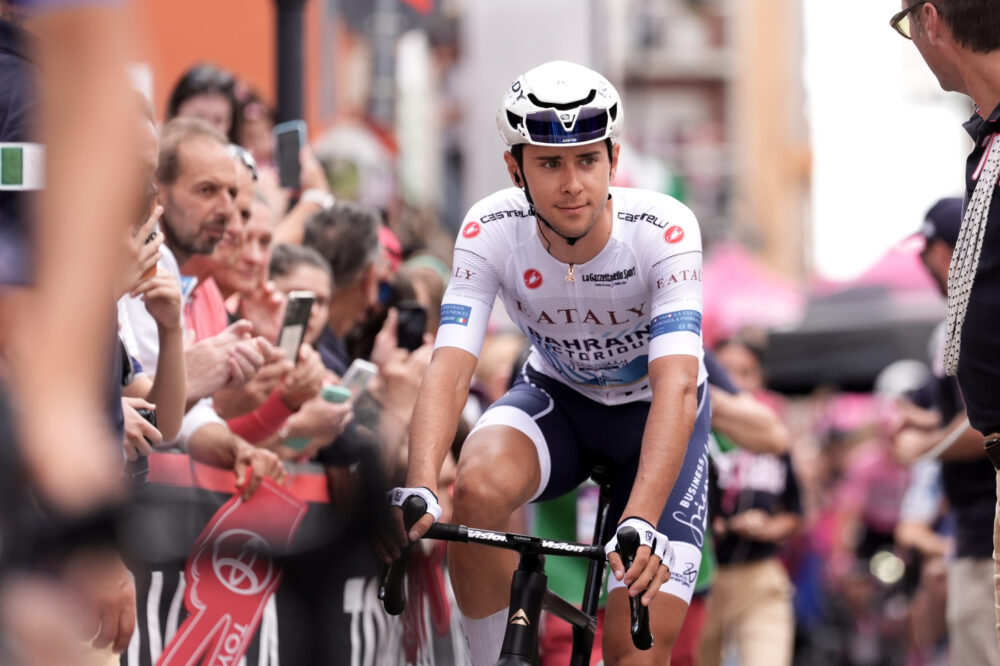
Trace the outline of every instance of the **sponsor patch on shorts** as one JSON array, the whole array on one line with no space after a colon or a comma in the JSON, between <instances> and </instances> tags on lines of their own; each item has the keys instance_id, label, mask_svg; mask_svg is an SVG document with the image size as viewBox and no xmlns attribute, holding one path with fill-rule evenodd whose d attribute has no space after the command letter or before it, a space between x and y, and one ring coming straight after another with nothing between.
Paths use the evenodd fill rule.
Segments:
<instances>
[{"instance_id":1,"label":"sponsor patch on shorts","mask_svg":"<svg viewBox=\"0 0 1000 666\"><path fill-rule=\"evenodd\" d=\"M701 313L695 310L683 310L661 314L651 320L651 328L650 337L652 338L665 334L684 331L700 334L702 317Z\"/></svg>"},{"instance_id":2,"label":"sponsor patch on shorts","mask_svg":"<svg viewBox=\"0 0 1000 666\"><path fill-rule=\"evenodd\" d=\"M443 304L441 308L441 325L450 324L456 324L464 326L468 325L471 312L471 307L458 304Z\"/></svg>"}]
</instances>

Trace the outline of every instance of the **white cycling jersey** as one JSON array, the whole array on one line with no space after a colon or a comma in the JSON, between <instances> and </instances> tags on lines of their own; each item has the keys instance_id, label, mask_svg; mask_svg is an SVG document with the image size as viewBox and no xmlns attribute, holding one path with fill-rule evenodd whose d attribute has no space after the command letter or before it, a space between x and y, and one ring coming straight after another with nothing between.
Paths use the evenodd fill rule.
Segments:
<instances>
[{"instance_id":1,"label":"white cycling jersey","mask_svg":"<svg viewBox=\"0 0 1000 666\"><path fill-rule=\"evenodd\" d=\"M516 188L502 189L471 207L456 241L452 276L442 304L436 347L455 346L478 356L495 298L499 294L509 315L533 344L529 362L533 368L562 382L595 401L610 405L649 399L648 361L677 353L699 358L699 385L705 378L701 333L702 295L702 251L699 224L690 209L667 195L640 189L611 187L609 203L613 217L612 234L606 246L591 260L573 267L573 281L568 280L569 266L550 256L523 192Z\"/></svg>"}]
</instances>

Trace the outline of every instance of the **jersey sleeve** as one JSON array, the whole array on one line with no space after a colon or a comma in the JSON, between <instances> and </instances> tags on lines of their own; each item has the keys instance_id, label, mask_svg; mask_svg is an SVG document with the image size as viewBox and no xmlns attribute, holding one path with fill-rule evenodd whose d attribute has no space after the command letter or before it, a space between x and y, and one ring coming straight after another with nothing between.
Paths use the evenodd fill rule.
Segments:
<instances>
[{"instance_id":1,"label":"jersey sleeve","mask_svg":"<svg viewBox=\"0 0 1000 666\"><path fill-rule=\"evenodd\" d=\"M453 274L442 301L440 323L434 348L448 346L461 348L478 357L486 332L494 301L500 286L500 274L496 267L486 258L459 243L454 251Z\"/></svg>"},{"instance_id":2,"label":"jersey sleeve","mask_svg":"<svg viewBox=\"0 0 1000 666\"><path fill-rule=\"evenodd\" d=\"M665 218L669 221L664 232L649 245L654 255L649 259L651 266L649 277L652 293L649 360L669 355L690 355L700 358L702 343L701 333L702 313L702 254L700 230L693 213L679 202L673 202L674 206Z\"/></svg>"}]
</instances>

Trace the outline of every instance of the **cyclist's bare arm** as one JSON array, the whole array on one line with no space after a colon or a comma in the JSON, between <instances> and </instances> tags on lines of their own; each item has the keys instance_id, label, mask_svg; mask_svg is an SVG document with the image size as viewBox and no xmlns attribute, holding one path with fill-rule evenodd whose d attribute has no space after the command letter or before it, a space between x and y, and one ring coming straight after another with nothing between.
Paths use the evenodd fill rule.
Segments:
<instances>
[{"instance_id":1,"label":"cyclist's bare arm","mask_svg":"<svg viewBox=\"0 0 1000 666\"><path fill-rule=\"evenodd\" d=\"M637 475L629 499L621 518L636 516L655 526L663 510L680 470L697 413L697 393L698 359L693 356L676 354L653 359L648 366L653 397L644 432ZM642 598L646 604L666 578L667 572L659 570L659 561L649 559L650 549L640 547L631 568L625 573L620 556L613 552L608 558L612 571L620 581L623 572L632 597L649 589Z\"/></svg>"},{"instance_id":2,"label":"cyclist's bare arm","mask_svg":"<svg viewBox=\"0 0 1000 666\"><path fill-rule=\"evenodd\" d=\"M426 487L437 495L439 474L456 432L459 418L467 400L470 383L477 361L473 354L455 347L441 347L435 350L423 380L414 410L411 425L406 486L411 488ZM409 537L412 542L421 537L433 522L431 515L426 515L410 530Z\"/></svg>"}]
</instances>

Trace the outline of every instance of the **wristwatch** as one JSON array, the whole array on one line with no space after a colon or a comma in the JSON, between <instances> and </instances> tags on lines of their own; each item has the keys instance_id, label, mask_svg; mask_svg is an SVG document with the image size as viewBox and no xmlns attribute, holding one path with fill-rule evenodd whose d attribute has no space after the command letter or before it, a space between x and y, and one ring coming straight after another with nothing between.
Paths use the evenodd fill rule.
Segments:
<instances>
[{"instance_id":1,"label":"wristwatch","mask_svg":"<svg viewBox=\"0 0 1000 666\"><path fill-rule=\"evenodd\" d=\"M300 201L308 202L316 205L322 210L330 210L333 206L335 202L335 197L330 193L321 189L313 188L303 191L300 197Z\"/></svg>"},{"instance_id":2,"label":"wristwatch","mask_svg":"<svg viewBox=\"0 0 1000 666\"><path fill-rule=\"evenodd\" d=\"M1000 471L1000 433L992 433L986 437L984 443L985 453L987 457L998 471Z\"/></svg>"}]
</instances>

